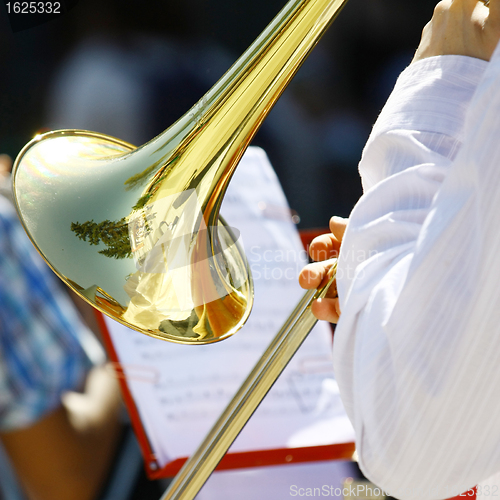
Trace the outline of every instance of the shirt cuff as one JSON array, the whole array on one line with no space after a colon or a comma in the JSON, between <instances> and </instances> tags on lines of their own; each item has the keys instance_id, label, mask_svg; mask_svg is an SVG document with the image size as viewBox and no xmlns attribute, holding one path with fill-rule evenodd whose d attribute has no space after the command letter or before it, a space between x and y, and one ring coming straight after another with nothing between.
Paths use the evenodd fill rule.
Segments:
<instances>
[{"instance_id":1,"label":"shirt cuff","mask_svg":"<svg viewBox=\"0 0 500 500\"><path fill-rule=\"evenodd\" d=\"M372 136L398 129L439 133L461 139L465 115L469 103L486 69L488 62L478 59L465 56L450 55L432 57L421 60L409 66L399 77L392 93L380 115L373 129Z\"/></svg>"}]
</instances>

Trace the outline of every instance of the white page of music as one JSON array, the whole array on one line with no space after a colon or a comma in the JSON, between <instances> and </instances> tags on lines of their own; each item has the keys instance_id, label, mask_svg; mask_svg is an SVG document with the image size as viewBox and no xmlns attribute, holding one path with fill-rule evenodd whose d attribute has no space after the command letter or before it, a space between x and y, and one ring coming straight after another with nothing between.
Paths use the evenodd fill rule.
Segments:
<instances>
[{"instance_id":1,"label":"white page of music","mask_svg":"<svg viewBox=\"0 0 500 500\"><path fill-rule=\"evenodd\" d=\"M227 191L221 212L228 225L239 230L253 276L255 293L253 309L249 319L242 329L230 338L218 343L202 346L180 345L152 338L132 330L106 317L106 323L127 378L128 385L160 467L177 458L191 456L247 376L304 293L297 283L298 274L306 262L306 254L291 219L288 205L276 176L264 152L257 148L249 148L237 169ZM233 452L322 445L354 441L354 433L341 402L332 367L332 336L329 324L320 322L310 334L231 447Z\"/></svg>"}]
</instances>

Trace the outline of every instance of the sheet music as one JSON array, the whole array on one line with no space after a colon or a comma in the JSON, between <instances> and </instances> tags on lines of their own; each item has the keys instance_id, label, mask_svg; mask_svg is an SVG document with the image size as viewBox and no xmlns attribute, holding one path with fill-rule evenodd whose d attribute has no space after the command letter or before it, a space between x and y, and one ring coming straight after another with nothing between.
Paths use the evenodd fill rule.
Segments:
<instances>
[{"instance_id":1,"label":"sheet music","mask_svg":"<svg viewBox=\"0 0 500 500\"><path fill-rule=\"evenodd\" d=\"M160 467L177 458L188 456L194 451L237 390L304 293L297 283L298 273L306 262L306 255L297 232L291 220L289 208L276 176L263 151L257 148L249 148L233 177L223 203L222 214L228 224L239 230L254 279L255 297L253 310L247 324L236 335L219 343L202 346L179 345L151 338L129 329L107 318L106 322L120 360L127 376L129 386ZM320 322L306 340L233 445L230 451L245 451L349 442L354 440L354 432L342 406L333 373L330 326Z\"/></svg>"}]
</instances>

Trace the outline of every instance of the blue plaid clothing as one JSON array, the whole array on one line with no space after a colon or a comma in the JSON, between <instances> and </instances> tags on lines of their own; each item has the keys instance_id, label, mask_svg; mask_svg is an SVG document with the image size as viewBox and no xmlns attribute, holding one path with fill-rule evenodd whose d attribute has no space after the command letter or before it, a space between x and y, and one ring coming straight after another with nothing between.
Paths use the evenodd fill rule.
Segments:
<instances>
[{"instance_id":1,"label":"blue plaid clothing","mask_svg":"<svg viewBox=\"0 0 500 500\"><path fill-rule=\"evenodd\" d=\"M40 257L25 234L13 207L8 200L0 195L0 430L7 430L28 426L59 405L63 391L79 389L96 356L102 356L102 352L91 332L82 324L71 301L62 288L57 278Z\"/></svg>"}]
</instances>

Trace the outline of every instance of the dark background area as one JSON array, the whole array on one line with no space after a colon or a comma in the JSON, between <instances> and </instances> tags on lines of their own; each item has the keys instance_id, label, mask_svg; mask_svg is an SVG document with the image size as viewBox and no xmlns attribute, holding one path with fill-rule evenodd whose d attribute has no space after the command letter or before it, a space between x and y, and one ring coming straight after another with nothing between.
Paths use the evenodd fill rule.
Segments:
<instances>
[{"instance_id":1,"label":"dark background area","mask_svg":"<svg viewBox=\"0 0 500 500\"><path fill-rule=\"evenodd\" d=\"M60 17L42 25L14 33L9 25L4 5L0 4L0 151L14 156L39 131L48 128L89 128L114 135L125 134L124 139L137 144L152 138L190 108L244 50L285 4L284 0L180 0L150 1L128 0L79 0L75 7ZM316 48L265 122L254 143L265 148L278 174L291 206L302 218L298 228L325 227L331 214L347 216L361 193L357 167L364 142L399 73L410 61L424 25L430 19L436 0L351 0ZM85 111L102 110L101 121L87 118Z\"/></svg>"}]
</instances>

